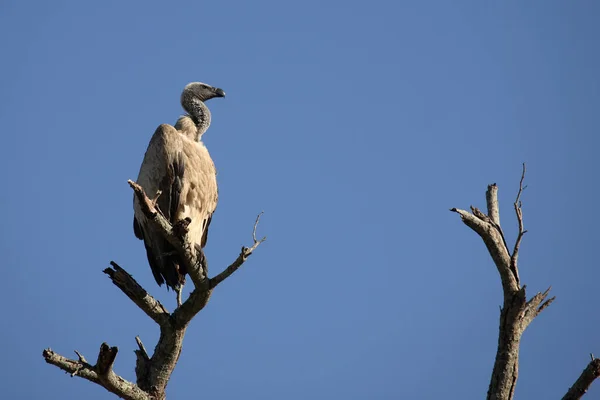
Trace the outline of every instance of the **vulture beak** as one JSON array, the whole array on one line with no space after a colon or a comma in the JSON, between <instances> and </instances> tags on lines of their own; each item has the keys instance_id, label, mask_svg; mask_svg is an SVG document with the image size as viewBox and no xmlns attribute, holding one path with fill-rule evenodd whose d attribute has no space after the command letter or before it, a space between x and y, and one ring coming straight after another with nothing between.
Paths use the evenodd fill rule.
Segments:
<instances>
[{"instance_id":1,"label":"vulture beak","mask_svg":"<svg viewBox=\"0 0 600 400\"><path fill-rule=\"evenodd\" d=\"M225 92L220 88L215 88L215 93L216 97L225 97Z\"/></svg>"}]
</instances>

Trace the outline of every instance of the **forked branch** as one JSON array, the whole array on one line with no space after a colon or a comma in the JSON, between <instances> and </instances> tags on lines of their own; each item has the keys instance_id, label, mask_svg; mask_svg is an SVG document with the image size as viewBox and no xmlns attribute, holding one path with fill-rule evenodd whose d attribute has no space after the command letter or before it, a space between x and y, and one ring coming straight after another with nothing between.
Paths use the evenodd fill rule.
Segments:
<instances>
[{"instance_id":1,"label":"forked branch","mask_svg":"<svg viewBox=\"0 0 600 400\"><path fill-rule=\"evenodd\" d=\"M527 327L539 313L552 303L554 297L546 300L549 293L550 288L543 293L537 293L530 301L526 300L525 285L521 286L518 268L518 254L524 233L521 195L524 189L523 183L525 175L525 163L523 167L517 198L514 204L516 216L519 223L519 233L511 255L500 224L499 206L497 197L498 189L496 184L489 185L486 193L487 215L475 207L471 207L471 212L454 208L450 210L458 213L464 223L477 233L483 240L494 262L501 278L504 299L500 317L499 336L497 352L487 397L488 400L512 400L518 375L518 361L520 342L523 333Z\"/></svg>"},{"instance_id":2,"label":"forked branch","mask_svg":"<svg viewBox=\"0 0 600 400\"><path fill-rule=\"evenodd\" d=\"M207 303L214 288L237 270L267 237L257 240L256 231L261 214L257 217L253 229L253 244L250 248L244 247L235 261L222 272L210 280L206 275L207 261L200 246L190 243L183 223L172 226L158 210L144 192L143 188L132 181L128 181L139 201L145 215L155 228L177 251L179 257L185 265L194 285L194 289L186 301L171 314L164 306L139 285L131 275L113 261L111 267L104 270L114 284L136 304L142 311L156 322L160 328L160 336L153 355L149 356L140 338L136 337L138 348L136 352L136 384L127 381L114 373L112 367L118 351L117 347L110 347L104 343L101 347L96 364L91 366L79 352L77 360L71 360L56 353L49 349L44 350L43 355L46 361L60 368L74 376L78 376L100 385L122 398L136 400L164 400L167 384L179 358L187 326L191 320Z\"/></svg>"},{"instance_id":3,"label":"forked branch","mask_svg":"<svg viewBox=\"0 0 600 400\"><path fill-rule=\"evenodd\" d=\"M226 279L236 271L247 259L260 244L266 240L266 236L257 241L256 235L256 231L261 215L262 217L263 211L257 217L253 229L253 244L250 248L242 247L241 251L237 259L230 265L226 269L216 276L210 279L210 289L212 289Z\"/></svg>"},{"instance_id":4,"label":"forked branch","mask_svg":"<svg viewBox=\"0 0 600 400\"><path fill-rule=\"evenodd\" d=\"M46 362L56 366L73 376L78 376L82 378L95 383L103 387L107 390L124 399L131 400L151 400L150 396L135 384L124 379L113 372L112 367L118 351L117 347L110 347L104 342L99 350L97 365L90 365L80 353L76 351L78 356L78 360L69 359L60 355L49 349L43 350L43 356Z\"/></svg>"},{"instance_id":5,"label":"forked branch","mask_svg":"<svg viewBox=\"0 0 600 400\"><path fill-rule=\"evenodd\" d=\"M185 267L193 282L196 287L202 286L203 282L207 278L201 262L202 257L198 250L200 248L190 243L186 236L178 235L177 230L174 230L171 224L158 210L154 205L152 200L150 200L142 187L131 180L127 182L133 190L141 207L143 213L161 234L176 250L180 256L181 260L185 263Z\"/></svg>"}]
</instances>

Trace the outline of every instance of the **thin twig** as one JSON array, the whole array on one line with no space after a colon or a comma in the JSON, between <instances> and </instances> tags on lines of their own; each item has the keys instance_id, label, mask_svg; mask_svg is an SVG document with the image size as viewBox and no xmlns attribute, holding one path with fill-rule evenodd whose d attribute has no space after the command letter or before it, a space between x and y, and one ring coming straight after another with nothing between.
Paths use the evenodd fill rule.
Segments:
<instances>
[{"instance_id":1,"label":"thin twig","mask_svg":"<svg viewBox=\"0 0 600 400\"><path fill-rule=\"evenodd\" d=\"M263 212L261 212L257 217L253 229L253 244L250 248L242 247L239 255L235 261L230 265L226 269L216 276L210 279L209 286L211 290L230 276L242 265L258 246L266 240L266 236L259 240L256 237L256 229Z\"/></svg>"},{"instance_id":2,"label":"thin twig","mask_svg":"<svg viewBox=\"0 0 600 400\"><path fill-rule=\"evenodd\" d=\"M519 208L520 206L520 197L522 193L527 187L527 185L525 186L523 186L523 184L526 172L526 163L523 163L522 166L522 175L520 181L518 194L516 199L515 204L519 204Z\"/></svg>"},{"instance_id":3,"label":"thin twig","mask_svg":"<svg viewBox=\"0 0 600 400\"><path fill-rule=\"evenodd\" d=\"M264 237L259 241L257 241L256 236L256 232L257 228L260 218L264 213L264 211L261 211L257 216L255 223L253 227L253 241L256 245L257 242L259 242L259 244L266 240L266 236Z\"/></svg>"},{"instance_id":4,"label":"thin twig","mask_svg":"<svg viewBox=\"0 0 600 400\"><path fill-rule=\"evenodd\" d=\"M81 353L76 350L74 350L74 351L78 357L80 363L84 364L88 364L87 360L85 358Z\"/></svg>"},{"instance_id":5,"label":"thin twig","mask_svg":"<svg viewBox=\"0 0 600 400\"><path fill-rule=\"evenodd\" d=\"M523 163L522 173L519 185L519 190L516 199L514 203L514 207L515 213L517 217L519 228L518 234L513 250L511 258L511 269L515 275L517 281L519 281L518 264L518 257L521 243L524 235L527 231L524 228L522 209L522 203L520 199L523 192L526 187L527 186L523 186L526 170L526 165L527 164Z\"/></svg>"},{"instance_id":6,"label":"thin twig","mask_svg":"<svg viewBox=\"0 0 600 400\"><path fill-rule=\"evenodd\" d=\"M137 336L135 337L139 350L145 359L149 359L149 356L146 350L144 345L139 336Z\"/></svg>"}]
</instances>

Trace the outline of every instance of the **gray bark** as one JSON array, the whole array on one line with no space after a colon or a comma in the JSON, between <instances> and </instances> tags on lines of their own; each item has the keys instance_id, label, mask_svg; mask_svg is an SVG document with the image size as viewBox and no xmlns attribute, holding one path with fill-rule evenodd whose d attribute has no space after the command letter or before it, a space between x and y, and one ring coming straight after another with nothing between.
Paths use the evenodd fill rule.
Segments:
<instances>
[{"instance_id":1,"label":"gray bark","mask_svg":"<svg viewBox=\"0 0 600 400\"><path fill-rule=\"evenodd\" d=\"M497 352L487 396L487 400L513 400L518 374L519 348L522 335L526 328L540 312L552 303L554 297L547 299L550 289L542 293L538 293L528 301L526 297L526 285L521 286L518 271L518 252L524 232L520 197L524 188L523 183L525 172L524 165L519 191L514 206L519 224L518 237L511 254L501 229L499 207L497 195L498 191L496 184L489 185L486 193L487 215L475 207L471 207L471 212L455 208L450 210L459 214L463 222L480 236L485 244L501 278L504 299L500 315L499 332Z\"/></svg>"},{"instance_id":2,"label":"gray bark","mask_svg":"<svg viewBox=\"0 0 600 400\"><path fill-rule=\"evenodd\" d=\"M596 358L592 355L591 357L592 359L582 373L575 383L568 391L562 400L577 400L581 398L587 391L594 380L600 377L600 359Z\"/></svg>"},{"instance_id":3,"label":"gray bark","mask_svg":"<svg viewBox=\"0 0 600 400\"><path fill-rule=\"evenodd\" d=\"M93 382L124 399L133 400L162 400L166 398L166 387L180 355L187 327L194 316L205 307L215 287L234 273L266 238L256 240L256 229L260 216L256 220L253 231L253 244L250 248L243 247L237 259L222 272L213 278L207 278L207 261L201 249L188 241L186 234L185 225L173 227L156 209L141 187L134 182L128 181L139 201L146 216L178 252L184 262L195 288L186 301L172 313L138 284L135 279L116 263L111 261L111 267L104 270L114 284L125 294L147 315L159 325L160 336L152 356L149 356L140 338L136 337L138 348L136 352L136 384L130 382L115 374L112 368L118 352L118 347L110 347L103 342L95 365L89 364L82 355L77 352L78 360L69 359L60 355L49 349L42 351L45 361L71 374Z\"/></svg>"}]
</instances>

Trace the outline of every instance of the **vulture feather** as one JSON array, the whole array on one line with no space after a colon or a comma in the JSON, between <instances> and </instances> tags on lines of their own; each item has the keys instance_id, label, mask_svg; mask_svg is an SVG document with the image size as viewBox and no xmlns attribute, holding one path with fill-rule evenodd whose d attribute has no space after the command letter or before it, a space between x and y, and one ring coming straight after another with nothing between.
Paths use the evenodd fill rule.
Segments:
<instances>
[{"instance_id":1,"label":"vulture feather","mask_svg":"<svg viewBox=\"0 0 600 400\"><path fill-rule=\"evenodd\" d=\"M212 98L225 96L223 90L198 82L187 84L181 95L181 104L187 114L179 118L175 126L161 124L154 133L147 148L138 176L137 183L143 187L148 197L152 198L161 191L156 203L160 211L173 225L182 219L189 218L191 222L188 227L188 237L193 244L204 247L207 240L208 228L218 200L218 193L215 166L206 147L201 140L202 136L210 126L211 114L204 102ZM152 226L143 213L136 197L134 195L134 232L136 237L144 241L148 259L154 278L159 285L166 283L167 287L177 291L179 303L181 289L185 281L186 272L174 249Z\"/></svg>"}]
</instances>

